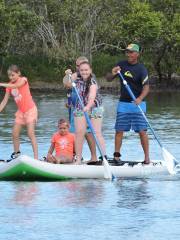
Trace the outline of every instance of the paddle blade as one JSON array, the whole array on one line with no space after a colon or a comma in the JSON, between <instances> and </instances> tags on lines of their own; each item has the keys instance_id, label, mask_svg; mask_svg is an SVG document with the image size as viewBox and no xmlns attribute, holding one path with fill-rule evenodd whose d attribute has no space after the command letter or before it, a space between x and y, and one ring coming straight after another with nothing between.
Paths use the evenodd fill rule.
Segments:
<instances>
[{"instance_id":1,"label":"paddle blade","mask_svg":"<svg viewBox=\"0 0 180 240\"><path fill-rule=\"evenodd\" d=\"M167 168L169 173L173 175L174 174L176 174L175 167L175 161L176 163L174 156L170 153L163 147L162 150L163 157L166 163Z\"/></svg>"},{"instance_id":2,"label":"paddle blade","mask_svg":"<svg viewBox=\"0 0 180 240\"><path fill-rule=\"evenodd\" d=\"M104 172L104 178L109 180L113 180L115 178L112 173L110 169L110 167L108 161L104 158L103 158Z\"/></svg>"}]
</instances>

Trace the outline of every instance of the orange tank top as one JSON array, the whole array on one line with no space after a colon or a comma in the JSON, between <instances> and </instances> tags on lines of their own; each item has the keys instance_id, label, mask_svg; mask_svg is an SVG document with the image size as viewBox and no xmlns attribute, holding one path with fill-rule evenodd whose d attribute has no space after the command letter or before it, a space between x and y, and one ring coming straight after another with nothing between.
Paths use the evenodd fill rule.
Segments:
<instances>
[{"instance_id":1,"label":"orange tank top","mask_svg":"<svg viewBox=\"0 0 180 240\"><path fill-rule=\"evenodd\" d=\"M75 138L74 134L70 133L67 134L63 136L58 133L60 132L56 132L53 136L51 142L55 144L55 148L56 156L61 156L59 155L66 156L72 158L73 156L74 150L74 146Z\"/></svg>"},{"instance_id":2,"label":"orange tank top","mask_svg":"<svg viewBox=\"0 0 180 240\"><path fill-rule=\"evenodd\" d=\"M35 106L35 104L32 98L32 95L31 95L29 86L28 81L26 77L20 77L16 82L16 83L21 79L25 80L25 81L24 85L18 88L6 88L6 92L8 92L13 96L19 111L24 112L22 113L26 112ZM13 84L12 82L9 83Z\"/></svg>"}]
</instances>

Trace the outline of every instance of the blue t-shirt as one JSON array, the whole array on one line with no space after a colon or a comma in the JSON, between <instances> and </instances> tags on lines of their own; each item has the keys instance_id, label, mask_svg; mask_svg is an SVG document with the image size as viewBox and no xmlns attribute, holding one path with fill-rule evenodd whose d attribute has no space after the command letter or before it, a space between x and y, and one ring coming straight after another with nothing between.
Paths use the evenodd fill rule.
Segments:
<instances>
[{"instance_id":1,"label":"blue t-shirt","mask_svg":"<svg viewBox=\"0 0 180 240\"><path fill-rule=\"evenodd\" d=\"M121 72L135 96L136 98L140 96L141 92L142 92L143 86L149 84L148 75L147 69L146 69L144 65L140 63L133 64L128 63L127 59L126 61L120 61L120 62L116 64L116 66L120 66L121 70ZM128 92L123 84L121 84L120 101L127 102L131 102L132 100L132 99Z\"/></svg>"}]
</instances>

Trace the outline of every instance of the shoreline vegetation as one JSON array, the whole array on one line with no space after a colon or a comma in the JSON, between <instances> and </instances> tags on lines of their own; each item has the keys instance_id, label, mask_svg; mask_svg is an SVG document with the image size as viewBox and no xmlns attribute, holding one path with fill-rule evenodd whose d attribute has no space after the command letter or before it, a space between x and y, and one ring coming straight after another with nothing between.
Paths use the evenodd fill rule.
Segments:
<instances>
[{"instance_id":1,"label":"shoreline vegetation","mask_svg":"<svg viewBox=\"0 0 180 240\"><path fill-rule=\"evenodd\" d=\"M6 71L9 65L13 64L17 64L22 70L22 75L28 78L30 84L30 88L37 91L64 91L63 83L63 79L66 69L70 68L75 71L74 61L70 62L60 62L58 63L50 61L46 58L30 56L19 56L10 56L5 59L1 75L1 81L8 82L8 80ZM102 92L118 93L120 89L120 81L118 77L112 81L107 81L107 76L118 61L125 59L124 54L120 53L119 55L113 56L108 54L100 53L93 56L92 65L93 71L97 77L98 83ZM140 62L143 62L147 68L149 73L150 87L150 91L156 92L165 91L180 91L180 73L179 75L176 73L172 75L170 80L168 80L168 75L164 74L160 82L159 78L149 65L147 61L144 62L144 52L140 57Z\"/></svg>"},{"instance_id":2,"label":"shoreline vegetation","mask_svg":"<svg viewBox=\"0 0 180 240\"><path fill-rule=\"evenodd\" d=\"M75 59L80 56L86 56L92 64L93 71L98 79L102 89L108 89L116 90L118 84L112 83L108 83L104 80L106 75L118 61L124 59L124 50L129 43L136 43L142 47L140 60L145 65L148 70L152 85L154 90L161 90L180 89L180 67L179 63L180 41L180 7L179 0L92 0L65 0L61 1L53 0L40 1L34 0L2 0L0 4L0 79L7 82L7 76L6 72L9 65L15 64L19 66L23 75L28 77L32 88L41 89L41 88L54 89L59 88L59 84L62 80L65 69L70 68L75 70Z\"/></svg>"},{"instance_id":3,"label":"shoreline vegetation","mask_svg":"<svg viewBox=\"0 0 180 240\"><path fill-rule=\"evenodd\" d=\"M30 88L34 91L43 92L63 92L67 90L63 87L63 85L62 81L50 82L50 83L37 80L39 81L34 81L34 82L30 84ZM113 81L114 82L109 82L104 78L98 78L97 80L100 87L101 94L102 93L119 94L120 90L120 86L118 78ZM157 85L150 82L150 92L180 92L180 86L171 87L171 88L164 85Z\"/></svg>"}]
</instances>

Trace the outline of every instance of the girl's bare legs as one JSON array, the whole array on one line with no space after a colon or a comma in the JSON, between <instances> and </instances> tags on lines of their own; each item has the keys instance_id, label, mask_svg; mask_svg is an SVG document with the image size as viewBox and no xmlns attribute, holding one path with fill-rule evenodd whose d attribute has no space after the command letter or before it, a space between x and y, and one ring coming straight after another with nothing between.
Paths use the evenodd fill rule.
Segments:
<instances>
[{"instance_id":1,"label":"girl's bare legs","mask_svg":"<svg viewBox=\"0 0 180 240\"><path fill-rule=\"evenodd\" d=\"M102 135L102 118L91 118L91 120L94 130L96 134L96 136L98 140L104 156L105 154L106 156L106 149L105 151L106 147L105 149L105 143L104 139Z\"/></svg>"},{"instance_id":2,"label":"girl's bare legs","mask_svg":"<svg viewBox=\"0 0 180 240\"><path fill-rule=\"evenodd\" d=\"M47 157L47 162L58 164L63 163L73 163L73 158L69 158L66 156L53 156L52 154L48 154Z\"/></svg>"},{"instance_id":3,"label":"girl's bare legs","mask_svg":"<svg viewBox=\"0 0 180 240\"><path fill-rule=\"evenodd\" d=\"M87 141L91 154L91 160L89 161L97 161L96 148L96 144L93 136L92 133L86 132L85 137Z\"/></svg>"},{"instance_id":4,"label":"girl's bare legs","mask_svg":"<svg viewBox=\"0 0 180 240\"><path fill-rule=\"evenodd\" d=\"M36 122L35 121L28 124L27 125L27 132L29 137L31 141L32 146L34 154L34 158L37 159L38 159L38 149L35 133L35 128Z\"/></svg>"},{"instance_id":5,"label":"girl's bare legs","mask_svg":"<svg viewBox=\"0 0 180 240\"><path fill-rule=\"evenodd\" d=\"M65 156L55 156L56 160L56 163L73 163L73 158L72 158Z\"/></svg>"},{"instance_id":6,"label":"girl's bare legs","mask_svg":"<svg viewBox=\"0 0 180 240\"><path fill-rule=\"evenodd\" d=\"M15 123L13 127L12 135L14 148L14 151L16 154L19 150L20 144L20 140L19 138L22 126L23 125L19 124Z\"/></svg>"},{"instance_id":7,"label":"girl's bare legs","mask_svg":"<svg viewBox=\"0 0 180 240\"><path fill-rule=\"evenodd\" d=\"M87 126L85 117L83 116L81 117L74 117L75 125L75 150L77 159L76 163L79 164L81 163L82 155L83 144L86 131Z\"/></svg>"},{"instance_id":8,"label":"girl's bare legs","mask_svg":"<svg viewBox=\"0 0 180 240\"><path fill-rule=\"evenodd\" d=\"M57 159L51 154L48 154L46 160L47 158L47 162L54 163L56 163Z\"/></svg>"}]
</instances>

